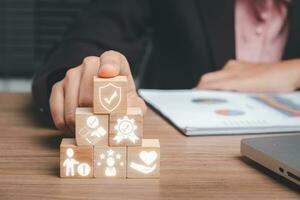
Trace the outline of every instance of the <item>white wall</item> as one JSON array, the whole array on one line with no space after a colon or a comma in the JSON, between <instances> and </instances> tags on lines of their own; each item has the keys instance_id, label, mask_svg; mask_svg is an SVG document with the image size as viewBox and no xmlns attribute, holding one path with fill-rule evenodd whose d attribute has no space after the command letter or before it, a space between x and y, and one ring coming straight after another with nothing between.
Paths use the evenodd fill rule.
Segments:
<instances>
[{"instance_id":1,"label":"white wall","mask_svg":"<svg viewBox=\"0 0 300 200\"><path fill-rule=\"evenodd\" d=\"M31 84L32 80L30 79L1 79L0 77L0 92L30 92L31 90Z\"/></svg>"}]
</instances>

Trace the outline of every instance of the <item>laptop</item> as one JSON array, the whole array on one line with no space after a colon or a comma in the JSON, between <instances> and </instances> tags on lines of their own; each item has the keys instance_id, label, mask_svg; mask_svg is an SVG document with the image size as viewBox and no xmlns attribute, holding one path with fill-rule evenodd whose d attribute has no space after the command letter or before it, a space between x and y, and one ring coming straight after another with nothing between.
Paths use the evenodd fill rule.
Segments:
<instances>
[{"instance_id":1,"label":"laptop","mask_svg":"<svg viewBox=\"0 0 300 200\"><path fill-rule=\"evenodd\" d=\"M255 138L243 139L241 142L241 154L249 158L259 164L267 168L300 186L300 134L295 135L277 136Z\"/></svg>"}]
</instances>

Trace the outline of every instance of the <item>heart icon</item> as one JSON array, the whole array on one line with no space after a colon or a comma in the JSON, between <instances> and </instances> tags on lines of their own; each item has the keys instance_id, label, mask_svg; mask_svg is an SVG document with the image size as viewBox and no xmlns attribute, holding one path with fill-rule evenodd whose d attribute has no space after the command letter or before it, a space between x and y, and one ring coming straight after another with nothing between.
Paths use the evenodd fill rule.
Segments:
<instances>
[{"instance_id":1,"label":"heart icon","mask_svg":"<svg viewBox=\"0 0 300 200\"><path fill-rule=\"evenodd\" d=\"M151 151L147 152L148 151L143 151L141 152L140 152L139 156L142 161L146 164L149 165L153 163L157 158L157 153L155 151Z\"/></svg>"}]
</instances>

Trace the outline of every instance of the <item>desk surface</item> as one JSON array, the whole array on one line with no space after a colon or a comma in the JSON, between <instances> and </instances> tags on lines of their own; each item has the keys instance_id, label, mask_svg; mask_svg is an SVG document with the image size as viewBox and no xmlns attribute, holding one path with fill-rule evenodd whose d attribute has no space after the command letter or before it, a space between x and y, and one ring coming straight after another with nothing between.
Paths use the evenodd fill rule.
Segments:
<instances>
[{"instance_id":1,"label":"desk surface","mask_svg":"<svg viewBox=\"0 0 300 200\"><path fill-rule=\"evenodd\" d=\"M107 199L128 199L132 200L139 199L252 199L300 199L299 189L288 183L281 183L281 179L266 170L259 167L254 167L252 162L241 159L240 154L240 139L249 136L185 137L172 127L160 117L150 110L145 117L144 134L145 138L159 138L161 143L161 180L123 180L99 179L71 180L59 178L59 146L62 133L44 126L38 121L32 111L30 94L0 94L0 199Z\"/></svg>"}]
</instances>

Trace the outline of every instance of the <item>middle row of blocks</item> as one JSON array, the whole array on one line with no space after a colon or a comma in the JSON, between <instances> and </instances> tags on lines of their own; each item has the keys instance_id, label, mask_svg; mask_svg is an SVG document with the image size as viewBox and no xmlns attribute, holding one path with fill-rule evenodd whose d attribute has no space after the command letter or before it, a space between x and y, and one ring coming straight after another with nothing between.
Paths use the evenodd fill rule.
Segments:
<instances>
[{"instance_id":1,"label":"middle row of blocks","mask_svg":"<svg viewBox=\"0 0 300 200\"><path fill-rule=\"evenodd\" d=\"M107 146L137 146L141 145L142 140L143 136L143 114L141 109L137 107L128 107L126 114L117 114L104 115L106 114L99 115L95 115L92 108L81 108L76 109L75 131L76 137L76 142L78 146L84 145Z\"/></svg>"}]
</instances>

